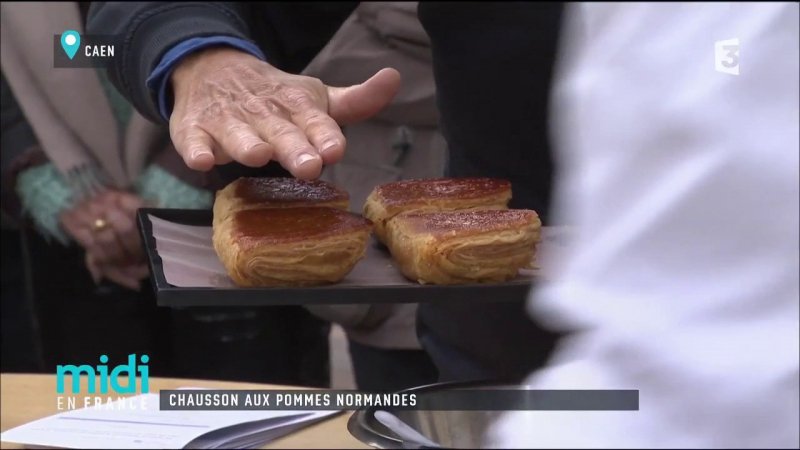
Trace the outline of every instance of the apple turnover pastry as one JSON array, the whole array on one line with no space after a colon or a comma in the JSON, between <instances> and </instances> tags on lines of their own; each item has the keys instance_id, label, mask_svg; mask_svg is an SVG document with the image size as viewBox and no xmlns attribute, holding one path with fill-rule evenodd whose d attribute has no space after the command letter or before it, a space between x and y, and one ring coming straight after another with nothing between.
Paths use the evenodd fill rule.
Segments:
<instances>
[{"instance_id":1,"label":"apple turnover pastry","mask_svg":"<svg viewBox=\"0 0 800 450\"><path fill-rule=\"evenodd\" d=\"M374 222L374 232L380 241L388 245L386 227L389 220L403 212L468 210L487 209L506 209L511 196L511 184L507 180L488 178L442 178L440 179L406 180L382 185L375 188L367 199L363 210L364 216Z\"/></svg>"},{"instance_id":2,"label":"apple turnover pastry","mask_svg":"<svg viewBox=\"0 0 800 450\"><path fill-rule=\"evenodd\" d=\"M266 178L244 177L236 180L217 192L213 210L213 221L215 225L226 218L233 212L247 209L299 207L312 206L330 207L347 210L349 205L349 196L347 192L329 183L319 180L310 181L291 178Z\"/></svg>"},{"instance_id":3,"label":"apple turnover pastry","mask_svg":"<svg viewBox=\"0 0 800 450\"><path fill-rule=\"evenodd\" d=\"M233 212L227 219L218 223L213 232L213 245L222 263L235 283L240 286L305 286L334 283L343 279L364 255L371 228L371 222L358 215L335 208L323 207L297 207L293 208L276 208L246 209Z\"/></svg>"},{"instance_id":4,"label":"apple turnover pastry","mask_svg":"<svg viewBox=\"0 0 800 450\"><path fill-rule=\"evenodd\" d=\"M389 248L402 273L408 278L420 283L443 284L460 284L474 282L502 282L515 277L521 268L530 267L540 235L541 223L537 213L531 210L480 210L476 211L422 212L404 213L393 218L388 224Z\"/></svg>"}]
</instances>

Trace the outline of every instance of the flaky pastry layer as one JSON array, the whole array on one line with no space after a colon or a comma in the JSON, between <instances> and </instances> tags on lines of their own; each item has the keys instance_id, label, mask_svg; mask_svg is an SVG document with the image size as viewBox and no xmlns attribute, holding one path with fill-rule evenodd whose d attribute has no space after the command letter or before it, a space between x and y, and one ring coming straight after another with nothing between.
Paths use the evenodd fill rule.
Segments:
<instances>
[{"instance_id":1,"label":"flaky pastry layer","mask_svg":"<svg viewBox=\"0 0 800 450\"><path fill-rule=\"evenodd\" d=\"M394 217L402 213L412 212L505 209L511 198L511 184L506 180L487 178L443 178L439 179L408 180L382 185L375 188L367 198L363 210L364 216L373 222L375 235L382 243L389 245L386 229L388 222Z\"/></svg>"},{"instance_id":2,"label":"flaky pastry layer","mask_svg":"<svg viewBox=\"0 0 800 450\"><path fill-rule=\"evenodd\" d=\"M364 255L372 224L360 216L333 208L304 207L300 208L273 208L238 211L215 224L212 238L214 247L225 269L236 284L244 287L267 286L309 286L341 281Z\"/></svg>"},{"instance_id":3,"label":"flaky pastry layer","mask_svg":"<svg viewBox=\"0 0 800 450\"><path fill-rule=\"evenodd\" d=\"M528 210L514 210L492 211L483 210L429 213L405 213L397 216L388 222L387 231L390 250L401 271L406 277L419 283L442 284L459 284L479 282L501 282L514 278L521 268L530 267L540 238L541 222L535 212Z\"/></svg>"}]
</instances>

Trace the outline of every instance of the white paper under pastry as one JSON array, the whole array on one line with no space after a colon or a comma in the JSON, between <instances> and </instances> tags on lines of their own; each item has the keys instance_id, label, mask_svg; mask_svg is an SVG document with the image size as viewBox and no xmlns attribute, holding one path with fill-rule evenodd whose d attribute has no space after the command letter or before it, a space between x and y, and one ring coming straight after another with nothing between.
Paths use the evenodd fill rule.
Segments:
<instances>
[{"instance_id":1,"label":"white paper under pastry","mask_svg":"<svg viewBox=\"0 0 800 450\"><path fill-rule=\"evenodd\" d=\"M177 287L210 287L228 288L236 287L227 274L212 246L212 230L210 226L197 226L178 224L148 214L152 227L152 231L158 254L162 260L165 279L170 284ZM337 286L390 286L416 284L404 278L396 268L387 251L379 247L374 241L367 245L365 256ZM541 268L537 270L522 270L519 276L528 278L547 275L546 267L555 264L541 264L545 255L555 255L560 253L565 245L565 230L544 227L542 233L543 237L539 247L537 263ZM547 261L553 261L548 256Z\"/></svg>"}]
</instances>

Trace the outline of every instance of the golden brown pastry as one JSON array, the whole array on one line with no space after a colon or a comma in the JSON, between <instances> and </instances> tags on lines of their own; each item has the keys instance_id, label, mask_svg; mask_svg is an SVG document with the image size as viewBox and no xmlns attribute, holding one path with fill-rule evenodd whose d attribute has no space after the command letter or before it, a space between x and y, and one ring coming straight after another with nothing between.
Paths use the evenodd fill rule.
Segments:
<instances>
[{"instance_id":1,"label":"golden brown pastry","mask_svg":"<svg viewBox=\"0 0 800 450\"><path fill-rule=\"evenodd\" d=\"M533 210L480 210L475 211L425 212L404 213L393 218L387 225L391 253L405 277L420 283L445 284L457 284L475 282L501 282L516 277L520 268L530 267L540 235L541 221Z\"/></svg>"},{"instance_id":2,"label":"golden brown pastry","mask_svg":"<svg viewBox=\"0 0 800 450\"><path fill-rule=\"evenodd\" d=\"M338 282L345 276L364 255L372 224L362 217L339 209L323 207L298 207L290 208L247 209L234 212L214 228L213 245L229 275L238 286L304 286Z\"/></svg>"},{"instance_id":3,"label":"golden brown pastry","mask_svg":"<svg viewBox=\"0 0 800 450\"><path fill-rule=\"evenodd\" d=\"M487 178L443 178L439 179L407 180L382 185L375 188L367 199L364 208L364 216L374 223L374 232L379 240L388 245L386 227L389 220L402 212L419 211L441 211L487 209L506 209L511 196L511 185L507 180Z\"/></svg>"},{"instance_id":4,"label":"golden brown pastry","mask_svg":"<svg viewBox=\"0 0 800 450\"><path fill-rule=\"evenodd\" d=\"M246 209L263 208L277 208L311 206L319 206L330 207L347 210L349 203L349 196L347 192L329 183L319 180L308 181L291 178L252 178L243 177L231 183L223 189L217 192L213 210L213 221L215 225L233 212Z\"/></svg>"}]
</instances>

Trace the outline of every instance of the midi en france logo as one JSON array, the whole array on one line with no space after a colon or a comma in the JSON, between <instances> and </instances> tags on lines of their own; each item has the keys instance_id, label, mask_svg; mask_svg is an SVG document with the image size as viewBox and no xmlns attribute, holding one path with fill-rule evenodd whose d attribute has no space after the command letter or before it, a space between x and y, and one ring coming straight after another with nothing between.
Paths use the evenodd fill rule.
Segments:
<instances>
[{"instance_id":1,"label":"midi en france logo","mask_svg":"<svg viewBox=\"0 0 800 450\"><path fill-rule=\"evenodd\" d=\"M70 364L56 366L56 381L57 405L59 410L67 410L90 406L109 405L113 402L117 402L116 408L141 409L141 402L123 401L134 397L123 396L141 393L149 393L149 355L143 354L137 358L137 354L129 354L126 363L109 368L109 356L101 355L99 359L100 364L94 366L87 364L78 365ZM71 382L67 383L68 375ZM84 377L85 383L81 382ZM140 397L141 400L147 397Z\"/></svg>"}]
</instances>

